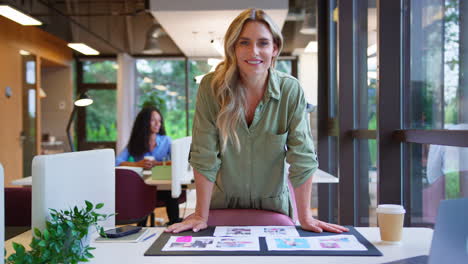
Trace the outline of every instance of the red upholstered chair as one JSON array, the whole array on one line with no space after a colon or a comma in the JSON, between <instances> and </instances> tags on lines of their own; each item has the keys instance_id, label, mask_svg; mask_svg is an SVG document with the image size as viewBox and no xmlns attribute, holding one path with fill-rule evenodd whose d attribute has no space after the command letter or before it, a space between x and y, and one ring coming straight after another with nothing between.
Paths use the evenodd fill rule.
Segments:
<instances>
[{"instance_id":1,"label":"red upholstered chair","mask_svg":"<svg viewBox=\"0 0 468 264\"><path fill-rule=\"evenodd\" d=\"M32 190L31 187L6 187L5 190L5 226L20 226L31 227Z\"/></svg>"},{"instance_id":2,"label":"red upholstered chair","mask_svg":"<svg viewBox=\"0 0 468 264\"><path fill-rule=\"evenodd\" d=\"M153 212L156 201L156 187L147 185L141 177L135 171L124 169L116 169L116 200L116 224L119 225L137 223L138 225L145 226L148 216L150 216L150 225L154 227L154 216Z\"/></svg>"},{"instance_id":3,"label":"red upholstered chair","mask_svg":"<svg viewBox=\"0 0 468 264\"><path fill-rule=\"evenodd\" d=\"M288 182L290 190L294 213L294 219L292 219L288 216L277 212L263 210L251 209L214 209L210 210L207 224L210 226L261 226L265 225L286 226L295 226L295 219L297 219L297 211L295 198L294 194L294 190L289 182Z\"/></svg>"}]
</instances>

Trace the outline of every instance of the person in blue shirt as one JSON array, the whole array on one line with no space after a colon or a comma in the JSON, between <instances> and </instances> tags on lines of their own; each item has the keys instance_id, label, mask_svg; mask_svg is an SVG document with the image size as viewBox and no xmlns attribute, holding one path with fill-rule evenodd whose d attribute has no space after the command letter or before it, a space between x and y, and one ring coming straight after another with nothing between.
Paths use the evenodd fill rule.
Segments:
<instances>
[{"instance_id":1,"label":"person in blue shirt","mask_svg":"<svg viewBox=\"0 0 468 264\"><path fill-rule=\"evenodd\" d=\"M150 169L165 162L170 160L171 150L171 138L166 135L163 116L159 110L154 107L144 107L138 114L134 122L129 142L127 146L116 158L116 166L128 166L141 167L146 169ZM179 218L179 209L177 199L172 198L170 191L158 191L158 200L165 200L167 213L169 220L169 224L177 223L183 220ZM152 156L155 160L145 159L144 156Z\"/></svg>"}]
</instances>

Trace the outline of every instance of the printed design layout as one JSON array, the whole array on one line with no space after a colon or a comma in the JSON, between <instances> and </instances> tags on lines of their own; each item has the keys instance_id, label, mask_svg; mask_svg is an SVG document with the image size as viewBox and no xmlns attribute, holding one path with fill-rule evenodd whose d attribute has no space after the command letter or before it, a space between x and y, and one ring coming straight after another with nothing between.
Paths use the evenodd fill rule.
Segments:
<instances>
[{"instance_id":1,"label":"printed design layout","mask_svg":"<svg viewBox=\"0 0 468 264\"><path fill-rule=\"evenodd\" d=\"M243 227L235 226L218 226L215 230L213 236L218 237L245 237L249 236L256 237L299 237L299 233L297 231L295 226L241 226Z\"/></svg>"},{"instance_id":2,"label":"printed design layout","mask_svg":"<svg viewBox=\"0 0 468 264\"><path fill-rule=\"evenodd\" d=\"M226 235L229 236L249 236L253 233L252 232L251 228L237 227L233 227L231 228L227 228Z\"/></svg>"},{"instance_id":3,"label":"printed design layout","mask_svg":"<svg viewBox=\"0 0 468 264\"><path fill-rule=\"evenodd\" d=\"M306 238L275 238L274 240L277 246L277 248L282 249L300 249L302 250L311 248Z\"/></svg>"},{"instance_id":4,"label":"printed design layout","mask_svg":"<svg viewBox=\"0 0 468 264\"><path fill-rule=\"evenodd\" d=\"M186 236L182 237L176 236L172 236L163 248L162 251L260 251L259 241L257 237L198 237Z\"/></svg>"},{"instance_id":5,"label":"printed design layout","mask_svg":"<svg viewBox=\"0 0 468 264\"><path fill-rule=\"evenodd\" d=\"M363 245L352 235L333 235L331 236L310 237L290 238L279 238L267 237L266 239L268 250L276 251L285 250L309 250L332 251L365 251L368 249Z\"/></svg>"}]
</instances>

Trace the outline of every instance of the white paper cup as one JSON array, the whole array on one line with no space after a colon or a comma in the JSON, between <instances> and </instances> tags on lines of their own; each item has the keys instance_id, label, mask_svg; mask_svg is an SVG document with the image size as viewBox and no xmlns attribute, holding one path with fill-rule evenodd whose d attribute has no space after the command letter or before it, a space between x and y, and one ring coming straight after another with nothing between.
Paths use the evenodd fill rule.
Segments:
<instances>
[{"instance_id":1,"label":"white paper cup","mask_svg":"<svg viewBox=\"0 0 468 264\"><path fill-rule=\"evenodd\" d=\"M378 226L379 225L381 240L386 243L393 244L397 244L401 242L402 236L403 225L405 212L406 212L403 206L394 204L382 204L377 207Z\"/></svg>"},{"instance_id":2,"label":"white paper cup","mask_svg":"<svg viewBox=\"0 0 468 264\"><path fill-rule=\"evenodd\" d=\"M152 170L150 169L144 169L143 171L143 175L150 175L152 174ZM144 156L144 159L146 160L150 160L152 161L156 159L152 156Z\"/></svg>"}]
</instances>

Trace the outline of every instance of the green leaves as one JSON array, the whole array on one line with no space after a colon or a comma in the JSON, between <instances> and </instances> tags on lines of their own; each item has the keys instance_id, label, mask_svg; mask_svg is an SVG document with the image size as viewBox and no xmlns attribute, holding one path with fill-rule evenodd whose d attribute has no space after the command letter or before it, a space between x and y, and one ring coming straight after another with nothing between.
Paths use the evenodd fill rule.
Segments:
<instances>
[{"instance_id":1,"label":"green leaves","mask_svg":"<svg viewBox=\"0 0 468 264\"><path fill-rule=\"evenodd\" d=\"M102 208L104 204L100 203L95 206L90 201L85 201L85 207L80 209L76 206L67 210L60 210L50 209L50 219L46 223L46 227L42 232L35 227L34 234L30 244L31 250L27 252L23 245L13 242L13 248L16 252L11 254L6 261L7 264L18 263L24 264L43 263L69 263L88 262L88 258L94 258L90 251L94 249L88 245L82 245L82 241L88 234L88 230L93 225L99 233L103 233L104 229L98 225L98 221L105 220L112 215L101 214L95 211Z\"/></svg>"}]
</instances>

